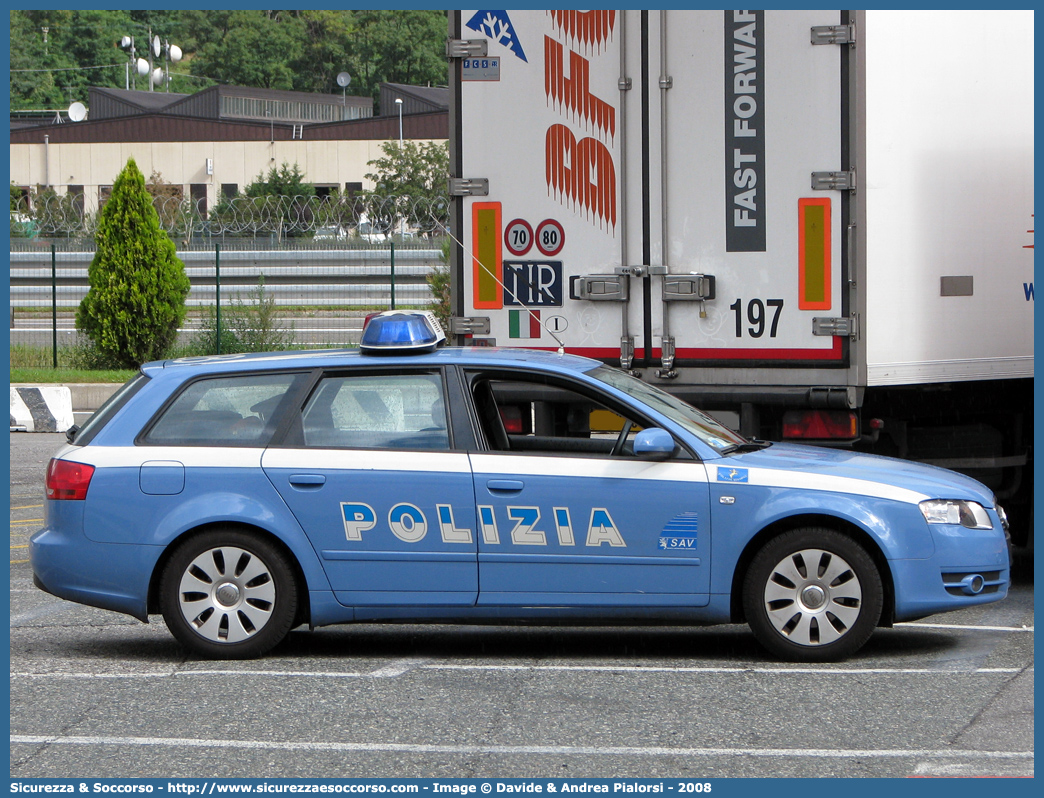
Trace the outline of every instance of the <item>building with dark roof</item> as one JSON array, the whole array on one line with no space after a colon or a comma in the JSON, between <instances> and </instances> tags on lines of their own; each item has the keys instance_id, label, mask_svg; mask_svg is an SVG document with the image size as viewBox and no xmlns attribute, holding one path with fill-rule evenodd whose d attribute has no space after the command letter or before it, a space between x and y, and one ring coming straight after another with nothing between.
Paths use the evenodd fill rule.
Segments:
<instances>
[{"instance_id":1,"label":"building with dark roof","mask_svg":"<svg viewBox=\"0 0 1044 798\"><path fill-rule=\"evenodd\" d=\"M375 118L371 98L280 91L218 85L190 95L91 87L86 121L57 123L54 117L29 121L12 119L10 138L11 183L20 188L50 186L60 194L81 194L85 210L95 210L130 157L147 177L153 173L209 208L223 195L233 195L272 167L295 163L319 192L363 190L370 161L382 156L381 144L400 135L396 97L402 98L402 137L409 140L442 141L448 139L448 90L383 83L381 107L391 112Z\"/></svg>"},{"instance_id":2,"label":"building with dark roof","mask_svg":"<svg viewBox=\"0 0 1044 798\"><path fill-rule=\"evenodd\" d=\"M256 121L311 124L368 118L373 116L373 102L371 98L285 91L246 87L218 85L210 87L190 95L102 88L89 88L89 106L93 120L116 118L148 113L215 119L235 119Z\"/></svg>"}]
</instances>

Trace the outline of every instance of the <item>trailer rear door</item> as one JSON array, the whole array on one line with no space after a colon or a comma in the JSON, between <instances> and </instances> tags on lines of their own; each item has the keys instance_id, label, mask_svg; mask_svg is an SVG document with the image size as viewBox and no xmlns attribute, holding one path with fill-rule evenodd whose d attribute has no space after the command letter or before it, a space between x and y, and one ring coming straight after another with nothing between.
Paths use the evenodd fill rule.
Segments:
<instances>
[{"instance_id":1,"label":"trailer rear door","mask_svg":"<svg viewBox=\"0 0 1044 798\"><path fill-rule=\"evenodd\" d=\"M557 347L631 367L845 365L847 360L846 193L852 180L843 146L845 44L842 11L461 11L461 39L486 39L487 56L462 61L456 124L460 134L458 177L488 179L488 194L464 196L459 214L462 237L459 314L491 319L486 341L502 346Z\"/></svg>"}]
</instances>

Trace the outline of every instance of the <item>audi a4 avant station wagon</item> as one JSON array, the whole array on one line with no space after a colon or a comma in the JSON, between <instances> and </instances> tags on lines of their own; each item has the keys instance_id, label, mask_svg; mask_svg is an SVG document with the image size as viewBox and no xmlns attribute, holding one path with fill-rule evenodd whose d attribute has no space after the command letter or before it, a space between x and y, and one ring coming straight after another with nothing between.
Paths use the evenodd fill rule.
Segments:
<instances>
[{"instance_id":1,"label":"audi a4 avant station wagon","mask_svg":"<svg viewBox=\"0 0 1044 798\"><path fill-rule=\"evenodd\" d=\"M296 626L382 621L748 624L759 643L776 657L798 661L837 660L858 651L876 627L1004 599L1010 578L1005 515L985 485L940 468L844 451L748 440L669 394L594 360L546 351L449 347L430 313L388 312L369 321L359 349L203 357L148 363L77 431L48 464L45 526L30 541L35 584L57 597L138 617L161 614L175 638L197 655L216 658L256 657L280 643Z\"/></svg>"}]
</instances>

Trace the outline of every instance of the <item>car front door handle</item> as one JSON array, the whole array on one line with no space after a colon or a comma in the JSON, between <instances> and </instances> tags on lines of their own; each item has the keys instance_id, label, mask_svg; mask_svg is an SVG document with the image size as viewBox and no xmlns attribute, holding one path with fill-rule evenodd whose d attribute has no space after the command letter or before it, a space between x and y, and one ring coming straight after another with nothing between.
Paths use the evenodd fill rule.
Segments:
<instances>
[{"instance_id":1,"label":"car front door handle","mask_svg":"<svg viewBox=\"0 0 1044 798\"><path fill-rule=\"evenodd\" d=\"M326 477L322 475L310 474L294 474L289 477L289 481L292 486L299 489L317 489L323 486L326 481Z\"/></svg>"},{"instance_id":2,"label":"car front door handle","mask_svg":"<svg viewBox=\"0 0 1044 798\"><path fill-rule=\"evenodd\" d=\"M511 480L497 479L487 481L487 488L491 494L516 494L521 492L524 487L524 482L517 480Z\"/></svg>"}]
</instances>

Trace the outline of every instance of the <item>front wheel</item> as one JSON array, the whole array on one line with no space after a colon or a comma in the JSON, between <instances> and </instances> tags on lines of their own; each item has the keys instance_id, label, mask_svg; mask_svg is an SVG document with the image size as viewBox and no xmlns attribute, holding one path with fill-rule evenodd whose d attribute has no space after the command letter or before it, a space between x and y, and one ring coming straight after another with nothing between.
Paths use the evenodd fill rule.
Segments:
<instances>
[{"instance_id":1,"label":"front wheel","mask_svg":"<svg viewBox=\"0 0 1044 798\"><path fill-rule=\"evenodd\" d=\"M743 600L747 621L759 643L774 654L786 660L811 662L839 660L850 656L866 643L880 619L883 603L883 587L878 569L864 548L847 536L830 529L806 528L785 533L767 543L752 560L744 581Z\"/></svg>"},{"instance_id":2,"label":"front wheel","mask_svg":"<svg viewBox=\"0 0 1044 798\"><path fill-rule=\"evenodd\" d=\"M260 656L282 641L291 628L297 609L297 587L292 568L283 553L260 537L240 530L217 528L192 537L176 550L164 569L160 589L162 613L169 630L185 647L205 657L221 659L239 659Z\"/></svg>"}]
</instances>

